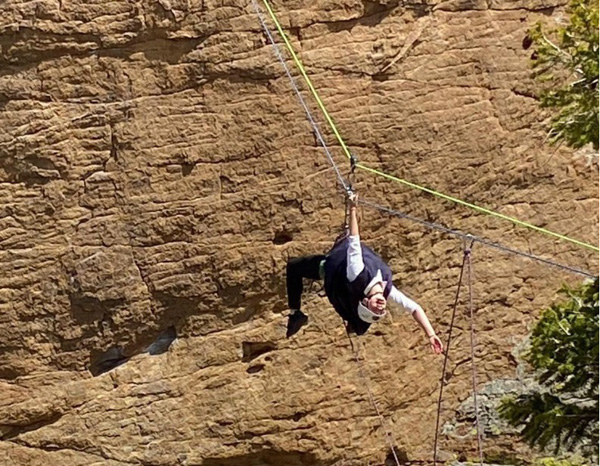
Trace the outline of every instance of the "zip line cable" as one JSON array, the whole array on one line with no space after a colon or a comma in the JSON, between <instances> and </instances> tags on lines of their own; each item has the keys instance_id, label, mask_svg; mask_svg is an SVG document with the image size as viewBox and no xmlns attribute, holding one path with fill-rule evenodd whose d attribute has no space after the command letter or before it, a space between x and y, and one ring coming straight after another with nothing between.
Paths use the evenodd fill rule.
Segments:
<instances>
[{"instance_id":1,"label":"zip line cable","mask_svg":"<svg viewBox=\"0 0 600 466\"><path fill-rule=\"evenodd\" d=\"M263 2L268 11L268 12L271 17L293 60L298 68L311 92L340 144L345 154L348 158L351 158L351 154L339 133L336 126L332 120L324 105L306 72L301 62L297 56L287 37L269 4L266 0L263 0ZM278 48L278 44L274 44L274 47ZM253 0L254 3L257 0Z\"/></svg>"},{"instance_id":2,"label":"zip line cable","mask_svg":"<svg viewBox=\"0 0 600 466\"><path fill-rule=\"evenodd\" d=\"M483 238L466 234L434 223L425 221L386 207L367 201L359 200L359 203L392 215L419 223L430 228L463 238L472 238L482 244L505 252L514 254L574 273L591 278L595 278L595 275L579 269L558 263L529 253L523 252ZM282 55L270 29L266 23L261 13L256 0L252 0L252 4L277 57L283 67L315 133L318 140L323 148L330 163L334 169L339 182L346 192L349 188L349 183L342 176L312 114L297 85L295 79L291 73ZM324 106L317 95L317 102L320 102L321 110L326 113ZM347 154L350 154L340 137L339 140ZM279 26L280 33L287 43L287 38ZM304 75L306 74L301 64L299 68ZM293 58L296 54L290 49ZM367 171L372 169L362 166ZM263 0L270 12L268 4ZM355 165L361 168L361 163ZM391 175L384 175L395 179Z\"/></svg>"},{"instance_id":3,"label":"zip line cable","mask_svg":"<svg viewBox=\"0 0 600 466\"><path fill-rule=\"evenodd\" d=\"M381 177L433 195L440 198L462 205L478 212L512 222L514 224L551 236L558 238L598 252L600 248L590 244L549 230L501 213L479 206L457 198L383 172L358 163L356 167ZM314 86L308 76L302 63L296 54L275 14L267 0L262 0L282 39L287 49L319 107L340 145L345 155L351 160L352 156ZM292 82L294 81L280 52L278 44L273 39L272 34L261 16L256 0L252 0L254 7L269 38L276 51L278 58L286 69L286 73ZM294 82L294 89L302 100L305 111L309 112ZM309 120L313 123L314 119L310 115Z\"/></svg>"},{"instance_id":4,"label":"zip line cable","mask_svg":"<svg viewBox=\"0 0 600 466\"><path fill-rule=\"evenodd\" d=\"M432 229L465 239L472 239L486 246L508 253L517 255L551 266L590 278L595 278L596 275L580 269L566 265L532 254L514 249L481 237L465 233L431 222L420 219L401 212L372 202L359 199L359 204L361 204L388 214L415 222Z\"/></svg>"},{"instance_id":5,"label":"zip line cable","mask_svg":"<svg viewBox=\"0 0 600 466\"><path fill-rule=\"evenodd\" d=\"M406 185L413 188L423 191L441 198L470 208L476 211L502 219L507 220L517 225L564 240L595 251L600 251L599 247L551 231L500 213L476 205L432 190L380 171L357 163L357 167L364 170L383 177Z\"/></svg>"}]
</instances>

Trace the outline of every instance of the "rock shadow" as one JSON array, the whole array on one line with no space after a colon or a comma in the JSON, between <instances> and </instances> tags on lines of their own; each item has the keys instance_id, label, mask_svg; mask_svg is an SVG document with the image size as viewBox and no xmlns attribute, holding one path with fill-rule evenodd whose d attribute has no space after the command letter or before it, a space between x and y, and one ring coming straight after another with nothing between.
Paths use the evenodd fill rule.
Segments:
<instances>
[{"instance_id":1,"label":"rock shadow","mask_svg":"<svg viewBox=\"0 0 600 466\"><path fill-rule=\"evenodd\" d=\"M233 465L256 466L329 466L332 462L325 462L321 460L313 453L296 451L285 451L269 449L265 449L243 455L239 455L225 458L205 458L198 466L229 466Z\"/></svg>"},{"instance_id":2,"label":"rock shadow","mask_svg":"<svg viewBox=\"0 0 600 466\"><path fill-rule=\"evenodd\" d=\"M242 362L249 362L261 355L277 349L277 344L269 341L263 342L253 342L244 341L242 344Z\"/></svg>"},{"instance_id":3,"label":"rock shadow","mask_svg":"<svg viewBox=\"0 0 600 466\"><path fill-rule=\"evenodd\" d=\"M155 341L148 346L145 351L146 352L151 355L158 355L163 354L168 351L171 345L177 338L177 333L175 327L171 326L159 334Z\"/></svg>"},{"instance_id":4,"label":"rock shadow","mask_svg":"<svg viewBox=\"0 0 600 466\"><path fill-rule=\"evenodd\" d=\"M89 368L90 373L95 377L105 373L127 362L129 358L125 356L122 347L114 346L103 352L94 350L91 352Z\"/></svg>"}]
</instances>

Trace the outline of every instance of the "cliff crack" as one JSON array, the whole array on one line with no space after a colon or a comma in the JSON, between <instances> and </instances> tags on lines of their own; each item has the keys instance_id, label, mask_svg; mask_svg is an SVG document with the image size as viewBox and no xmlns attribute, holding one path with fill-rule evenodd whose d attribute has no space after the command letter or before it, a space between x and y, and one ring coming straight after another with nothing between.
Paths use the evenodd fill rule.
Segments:
<instances>
[{"instance_id":1,"label":"cliff crack","mask_svg":"<svg viewBox=\"0 0 600 466\"><path fill-rule=\"evenodd\" d=\"M22 440L9 440L10 443L21 447L49 452L58 452L62 451L71 452L76 452L103 460L109 460L117 463L118 464L139 466L140 462L135 463L113 458L100 451L96 453L91 452L80 448L64 447L56 445L34 445Z\"/></svg>"},{"instance_id":2,"label":"cliff crack","mask_svg":"<svg viewBox=\"0 0 600 466\"><path fill-rule=\"evenodd\" d=\"M23 425L0 424L0 432L5 432L0 437L1 440L8 440L18 436L24 433L34 431L57 422L63 417L63 413L59 412L55 412L51 413L48 413L45 418L29 424Z\"/></svg>"}]
</instances>

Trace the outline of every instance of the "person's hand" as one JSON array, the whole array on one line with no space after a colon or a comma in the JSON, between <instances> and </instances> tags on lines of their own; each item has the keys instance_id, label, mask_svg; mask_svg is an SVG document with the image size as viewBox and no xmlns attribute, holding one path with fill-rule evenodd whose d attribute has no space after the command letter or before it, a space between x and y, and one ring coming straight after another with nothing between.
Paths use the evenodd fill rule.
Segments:
<instances>
[{"instance_id":1,"label":"person's hand","mask_svg":"<svg viewBox=\"0 0 600 466\"><path fill-rule=\"evenodd\" d=\"M348 191L348 199L350 206L356 207L358 203L358 193L357 193L353 191Z\"/></svg>"},{"instance_id":2,"label":"person's hand","mask_svg":"<svg viewBox=\"0 0 600 466\"><path fill-rule=\"evenodd\" d=\"M437 335L434 334L429 337L430 346L435 354L442 354L444 350L443 344Z\"/></svg>"}]
</instances>

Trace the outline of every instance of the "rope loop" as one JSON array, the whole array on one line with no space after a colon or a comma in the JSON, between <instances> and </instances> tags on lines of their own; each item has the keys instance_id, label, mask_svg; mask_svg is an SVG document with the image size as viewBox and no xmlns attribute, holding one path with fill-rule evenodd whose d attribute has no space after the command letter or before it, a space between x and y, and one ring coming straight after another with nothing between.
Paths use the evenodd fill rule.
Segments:
<instances>
[{"instance_id":1,"label":"rope loop","mask_svg":"<svg viewBox=\"0 0 600 466\"><path fill-rule=\"evenodd\" d=\"M440 389L438 398L437 409L433 454L433 465L436 466L437 464L438 441L439 435L439 428L441 413L441 409L446 370L447 366L452 338L452 334L460 293L465 266L469 253L467 253L467 249L465 246L455 297L451 317L443 363L440 381Z\"/></svg>"},{"instance_id":2,"label":"rope loop","mask_svg":"<svg viewBox=\"0 0 600 466\"><path fill-rule=\"evenodd\" d=\"M469 302L470 336L470 349L472 376L472 382L473 398L475 414L475 421L477 433L477 442L480 464L483 465L482 435L480 427L477 397L477 384L475 358L474 350L475 346L475 335L473 311L472 270L471 258L472 260L472 250L475 240L471 235L466 235L463 241L463 258L451 317L445 354L440 381L440 389L439 393L437 411L433 453L433 465L437 466L437 460L439 429L443 391L445 383L445 377L450 348L452 334L460 293L464 273L466 268ZM467 246L468 240L472 241Z\"/></svg>"}]
</instances>

